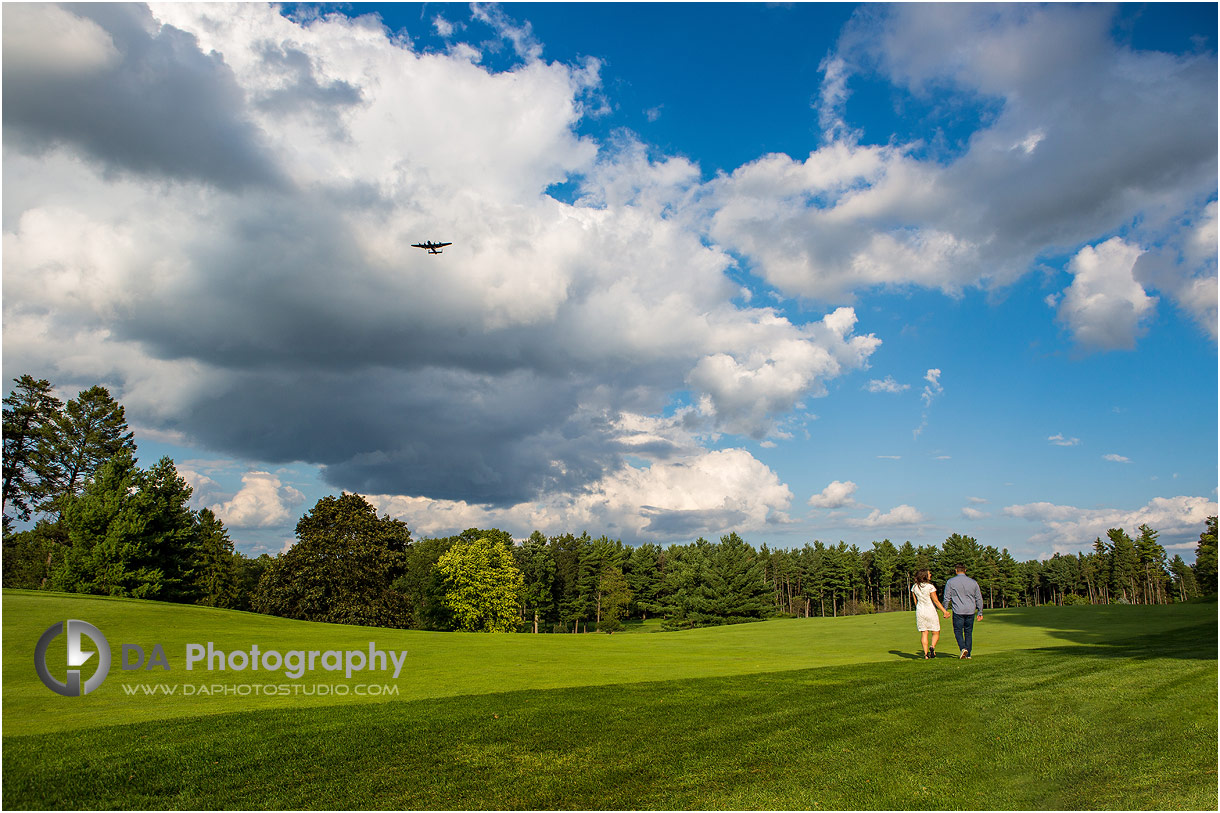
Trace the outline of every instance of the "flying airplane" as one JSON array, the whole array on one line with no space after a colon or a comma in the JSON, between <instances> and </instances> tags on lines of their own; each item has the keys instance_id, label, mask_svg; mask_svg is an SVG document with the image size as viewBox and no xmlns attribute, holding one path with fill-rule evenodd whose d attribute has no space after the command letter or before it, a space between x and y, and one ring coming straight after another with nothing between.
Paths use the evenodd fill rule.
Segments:
<instances>
[{"instance_id":1,"label":"flying airplane","mask_svg":"<svg viewBox=\"0 0 1220 813\"><path fill-rule=\"evenodd\" d=\"M430 254L438 254L443 253L442 248L453 244L449 242L444 242L434 243L430 241L425 241L424 243L416 244L412 244L413 247L424 249Z\"/></svg>"}]
</instances>

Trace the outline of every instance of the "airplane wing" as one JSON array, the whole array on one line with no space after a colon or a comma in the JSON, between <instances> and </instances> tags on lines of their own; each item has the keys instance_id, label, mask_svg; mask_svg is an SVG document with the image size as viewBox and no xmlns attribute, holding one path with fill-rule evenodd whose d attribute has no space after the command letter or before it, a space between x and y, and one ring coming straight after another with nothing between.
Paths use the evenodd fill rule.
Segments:
<instances>
[{"instance_id":1,"label":"airplane wing","mask_svg":"<svg viewBox=\"0 0 1220 813\"><path fill-rule=\"evenodd\" d=\"M450 242L442 242L444 243L439 243L434 245L439 248L449 246L453 244Z\"/></svg>"}]
</instances>

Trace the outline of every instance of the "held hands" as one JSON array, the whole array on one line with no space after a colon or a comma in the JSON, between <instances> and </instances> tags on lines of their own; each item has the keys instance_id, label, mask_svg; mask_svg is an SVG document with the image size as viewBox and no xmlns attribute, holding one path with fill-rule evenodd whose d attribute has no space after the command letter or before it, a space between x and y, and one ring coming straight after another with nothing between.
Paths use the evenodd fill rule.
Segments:
<instances>
[{"instance_id":1,"label":"held hands","mask_svg":"<svg viewBox=\"0 0 1220 813\"><path fill-rule=\"evenodd\" d=\"M980 621L983 619L983 615L980 611L977 616L976 620Z\"/></svg>"},{"instance_id":2,"label":"held hands","mask_svg":"<svg viewBox=\"0 0 1220 813\"><path fill-rule=\"evenodd\" d=\"M943 614L945 619L948 619L950 616L950 612L946 610Z\"/></svg>"}]
</instances>

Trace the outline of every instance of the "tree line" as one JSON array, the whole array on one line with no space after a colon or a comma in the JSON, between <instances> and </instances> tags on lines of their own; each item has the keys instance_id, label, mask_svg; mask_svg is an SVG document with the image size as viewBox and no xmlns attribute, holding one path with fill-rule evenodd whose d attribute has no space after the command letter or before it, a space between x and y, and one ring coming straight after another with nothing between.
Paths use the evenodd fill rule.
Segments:
<instances>
[{"instance_id":1,"label":"tree line","mask_svg":"<svg viewBox=\"0 0 1220 813\"><path fill-rule=\"evenodd\" d=\"M323 498L296 523L296 545L277 556L248 557L236 551L222 522L208 509L190 509L191 490L168 458L141 470L122 408L103 387L92 387L64 404L54 397L50 383L23 375L4 402L4 586L165 600L248 610L297 619L431 630L563 632L615 631L627 620L661 618L665 629L745 622L777 616L835 616L911 609L912 574L926 567L942 585L960 563L979 582L988 608L1072 603L1171 603L1216 593L1216 517L1209 518L1196 547L1196 563L1188 566L1177 554L1169 561L1155 530L1144 524L1135 538L1118 528L1095 540L1089 552L1021 562L1002 551L955 532L940 546L873 542L870 549L816 541L795 549L756 548L731 531L714 543L701 538L687 544L631 546L604 536L534 533L521 544L499 529L470 529L454 536L413 540L405 523L378 513L362 496L347 493ZM14 524L38 516L34 527L17 533Z\"/></svg>"}]
</instances>

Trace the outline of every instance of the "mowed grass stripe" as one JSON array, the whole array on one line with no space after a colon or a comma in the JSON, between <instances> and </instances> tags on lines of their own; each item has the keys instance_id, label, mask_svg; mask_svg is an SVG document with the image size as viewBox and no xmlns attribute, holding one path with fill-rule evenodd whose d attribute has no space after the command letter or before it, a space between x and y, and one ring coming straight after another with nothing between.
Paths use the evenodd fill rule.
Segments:
<instances>
[{"instance_id":1,"label":"mowed grass stripe","mask_svg":"<svg viewBox=\"0 0 1220 813\"><path fill-rule=\"evenodd\" d=\"M1216 625L1213 621L1099 646L1071 645L957 661L949 658L609 686L494 693L473 696L331 708L279 709L97 728L85 732L11 736L4 737L4 804L6 808L571 809L1216 809Z\"/></svg>"},{"instance_id":2,"label":"mowed grass stripe","mask_svg":"<svg viewBox=\"0 0 1220 813\"><path fill-rule=\"evenodd\" d=\"M787 619L674 633L623 635L484 635L393 630L300 622L248 613L144 601L8 590L3 593L3 703L5 734L76 730L93 726L252 710L377 702L377 698L345 697L127 696L123 685L154 685L268 683L348 684L342 672L316 671L295 682L281 673L185 671L185 644L212 642L226 652L257 644L261 650L366 650L371 640L381 649L408 650L410 654L398 681L387 672L358 672L353 681L395 684L401 701L530 689L607 685L659 680L752 674L841 665L892 662L913 656L919 646L912 612L841 618ZM1171 606L1049 607L993 611L976 628L976 652L982 656L1072 642L1104 647L1150 629L1173 629L1215 614L1215 605L1175 605ZM33 671L33 649L38 638L51 623L77 617L100 627L110 643L115 664L100 690L68 702L44 688ZM122 671L118 665L121 644L163 645L172 670ZM64 635L48 654L48 663L65 663ZM941 650L955 653L950 623L945 621Z\"/></svg>"}]
</instances>

